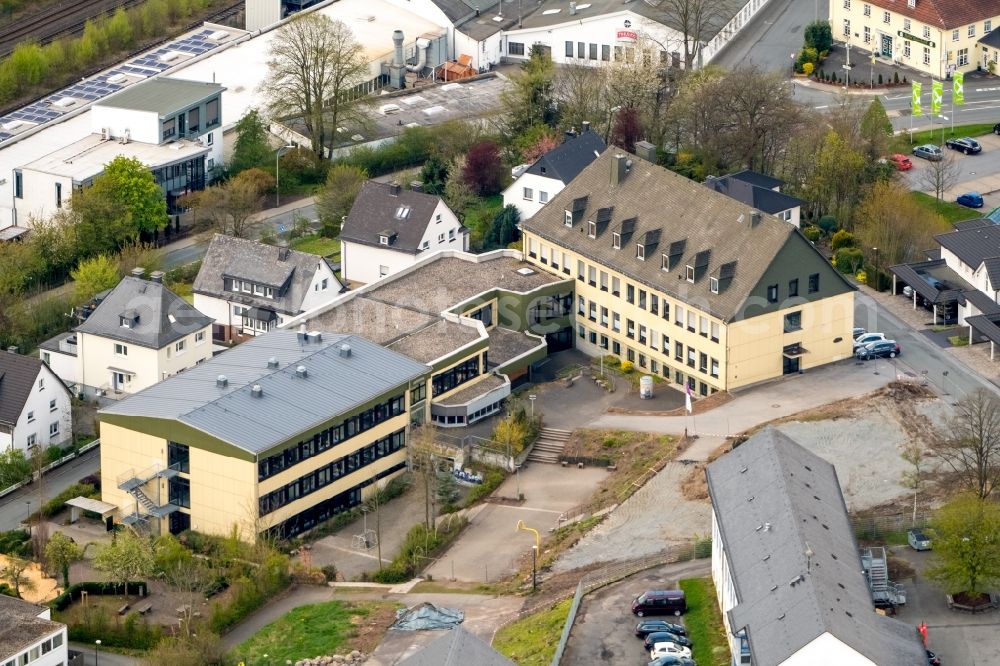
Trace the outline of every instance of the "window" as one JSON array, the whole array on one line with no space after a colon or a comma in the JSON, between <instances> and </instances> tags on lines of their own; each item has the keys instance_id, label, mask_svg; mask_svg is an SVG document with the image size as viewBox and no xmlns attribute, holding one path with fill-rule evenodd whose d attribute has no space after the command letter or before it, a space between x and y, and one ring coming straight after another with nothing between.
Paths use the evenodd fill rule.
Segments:
<instances>
[{"instance_id":1,"label":"window","mask_svg":"<svg viewBox=\"0 0 1000 666\"><path fill-rule=\"evenodd\" d=\"M643 325L639 325L639 330L638 341L642 344L647 344L647 328Z\"/></svg>"},{"instance_id":2,"label":"window","mask_svg":"<svg viewBox=\"0 0 1000 666\"><path fill-rule=\"evenodd\" d=\"M634 304L635 300L635 289L634 285L628 284L626 286L626 301L631 304Z\"/></svg>"},{"instance_id":3,"label":"window","mask_svg":"<svg viewBox=\"0 0 1000 666\"><path fill-rule=\"evenodd\" d=\"M50 365L51 361L51 357L49 352L42 352L42 359L43 361L46 365Z\"/></svg>"},{"instance_id":4,"label":"window","mask_svg":"<svg viewBox=\"0 0 1000 666\"><path fill-rule=\"evenodd\" d=\"M181 340L175 343L175 351L179 354L183 353L186 347L186 340Z\"/></svg>"},{"instance_id":5,"label":"window","mask_svg":"<svg viewBox=\"0 0 1000 666\"><path fill-rule=\"evenodd\" d=\"M851 0L843 0L843 8L849 10L851 7Z\"/></svg>"},{"instance_id":6,"label":"window","mask_svg":"<svg viewBox=\"0 0 1000 666\"><path fill-rule=\"evenodd\" d=\"M686 268L686 281L690 283L694 283L695 279L695 270L693 266L687 265Z\"/></svg>"},{"instance_id":7,"label":"window","mask_svg":"<svg viewBox=\"0 0 1000 666\"><path fill-rule=\"evenodd\" d=\"M687 330L691 332L695 332L696 319L696 315L694 311L689 309L687 313Z\"/></svg>"},{"instance_id":8,"label":"window","mask_svg":"<svg viewBox=\"0 0 1000 666\"><path fill-rule=\"evenodd\" d=\"M589 59L597 61L598 57L598 45L595 43L589 43Z\"/></svg>"},{"instance_id":9,"label":"window","mask_svg":"<svg viewBox=\"0 0 1000 666\"><path fill-rule=\"evenodd\" d=\"M34 411L28 411L27 416L27 422L30 423L34 422L35 418L34 413Z\"/></svg>"},{"instance_id":10,"label":"window","mask_svg":"<svg viewBox=\"0 0 1000 666\"><path fill-rule=\"evenodd\" d=\"M591 286L597 286L597 267L592 265L588 267L588 284Z\"/></svg>"},{"instance_id":11,"label":"window","mask_svg":"<svg viewBox=\"0 0 1000 666\"><path fill-rule=\"evenodd\" d=\"M37 386L39 391L40 391L44 390L45 386L44 385L44 378L42 377L38 379L38 381Z\"/></svg>"},{"instance_id":12,"label":"window","mask_svg":"<svg viewBox=\"0 0 1000 666\"><path fill-rule=\"evenodd\" d=\"M675 324L680 327L683 327L684 323L684 308L678 305L675 309Z\"/></svg>"},{"instance_id":13,"label":"window","mask_svg":"<svg viewBox=\"0 0 1000 666\"><path fill-rule=\"evenodd\" d=\"M263 286L258 284L254 284L252 288L254 296L262 296L264 292ZM388 240L386 239L386 245Z\"/></svg>"},{"instance_id":14,"label":"window","mask_svg":"<svg viewBox=\"0 0 1000 666\"><path fill-rule=\"evenodd\" d=\"M611 288L613 296L620 296L620 281L618 277L612 276L612 284Z\"/></svg>"},{"instance_id":15,"label":"window","mask_svg":"<svg viewBox=\"0 0 1000 666\"><path fill-rule=\"evenodd\" d=\"M703 353L699 353L699 371L703 373L708 373L708 358L707 354Z\"/></svg>"},{"instance_id":16,"label":"window","mask_svg":"<svg viewBox=\"0 0 1000 666\"><path fill-rule=\"evenodd\" d=\"M584 59L586 56L586 44L583 42L577 42L577 57L580 59Z\"/></svg>"},{"instance_id":17,"label":"window","mask_svg":"<svg viewBox=\"0 0 1000 666\"><path fill-rule=\"evenodd\" d=\"M188 111L188 132L193 134L198 132L200 128L200 109L196 107Z\"/></svg>"},{"instance_id":18,"label":"window","mask_svg":"<svg viewBox=\"0 0 1000 666\"><path fill-rule=\"evenodd\" d=\"M201 344L205 342L206 336L204 331L199 331L195 333L195 344Z\"/></svg>"},{"instance_id":19,"label":"window","mask_svg":"<svg viewBox=\"0 0 1000 666\"><path fill-rule=\"evenodd\" d=\"M871 14L871 8L870 4L865 3L864 5L863 3L863 15L866 16L870 16Z\"/></svg>"},{"instance_id":20,"label":"window","mask_svg":"<svg viewBox=\"0 0 1000 666\"><path fill-rule=\"evenodd\" d=\"M684 353L684 347L682 343L678 341L675 341L675 360L679 361L683 361Z\"/></svg>"},{"instance_id":21,"label":"window","mask_svg":"<svg viewBox=\"0 0 1000 666\"><path fill-rule=\"evenodd\" d=\"M787 333L801 330L801 311L795 311L785 315L784 320L784 332Z\"/></svg>"},{"instance_id":22,"label":"window","mask_svg":"<svg viewBox=\"0 0 1000 666\"><path fill-rule=\"evenodd\" d=\"M984 23L983 29L984 35L987 34L992 31L992 21L990 20L985 20Z\"/></svg>"},{"instance_id":23,"label":"window","mask_svg":"<svg viewBox=\"0 0 1000 666\"><path fill-rule=\"evenodd\" d=\"M903 56L907 59L911 57L911 46L910 41L904 39Z\"/></svg>"},{"instance_id":24,"label":"window","mask_svg":"<svg viewBox=\"0 0 1000 666\"><path fill-rule=\"evenodd\" d=\"M651 314L658 315L659 305L659 297L655 294L650 294L650 306L649 310Z\"/></svg>"},{"instance_id":25,"label":"window","mask_svg":"<svg viewBox=\"0 0 1000 666\"><path fill-rule=\"evenodd\" d=\"M59 435L59 422L58 421L50 423L49 428L49 436L52 437Z\"/></svg>"},{"instance_id":26,"label":"window","mask_svg":"<svg viewBox=\"0 0 1000 666\"><path fill-rule=\"evenodd\" d=\"M525 53L524 44L519 42L508 42L508 54L516 56L524 56Z\"/></svg>"},{"instance_id":27,"label":"window","mask_svg":"<svg viewBox=\"0 0 1000 666\"><path fill-rule=\"evenodd\" d=\"M214 134L212 133L208 133L206 139L207 146L208 145L213 145L214 143ZM211 170L212 166L210 163L209 167Z\"/></svg>"},{"instance_id":28,"label":"window","mask_svg":"<svg viewBox=\"0 0 1000 666\"><path fill-rule=\"evenodd\" d=\"M14 196L17 198L23 198L23 177L22 172L18 170L14 172L14 176L15 180L14 185Z\"/></svg>"},{"instance_id":29,"label":"window","mask_svg":"<svg viewBox=\"0 0 1000 666\"><path fill-rule=\"evenodd\" d=\"M422 249L424 250L429 249L429 241L425 241L427 240L423 241L421 248Z\"/></svg>"},{"instance_id":30,"label":"window","mask_svg":"<svg viewBox=\"0 0 1000 666\"><path fill-rule=\"evenodd\" d=\"M163 141L176 135L176 118L171 118L162 122L162 130L161 137Z\"/></svg>"},{"instance_id":31,"label":"window","mask_svg":"<svg viewBox=\"0 0 1000 666\"><path fill-rule=\"evenodd\" d=\"M449 230L448 235L449 233L449 241L451 241L455 239L456 235L456 228L455 230L454 228Z\"/></svg>"},{"instance_id":32,"label":"window","mask_svg":"<svg viewBox=\"0 0 1000 666\"><path fill-rule=\"evenodd\" d=\"M719 283L718 278L714 277L710 277L710 289L711 293L718 294L719 292Z\"/></svg>"},{"instance_id":33,"label":"window","mask_svg":"<svg viewBox=\"0 0 1000 666\"><path fill-rule=\"evenodd\" d=\"M623 47L615 45L614 50L614 60L617 62L621 62L623 59Z\"/></svg>"},{"instance_id":34,"label":"window","mask_svg":"<svg viewBox=\"0 0 1000 666\"><path fill-rule=\"evenodd\" d=\"M788 297L798 297L798 279L791 279L788 284Z\"/></svg>"},{"instance_id":35,"label":"window","mask_svg":"<svg viewBox=\"0 0 1000 666\"><path fill-rule=\"evenodd\" d=\"M820 277L819 273L814 273L809 276L808 281L808 293L815 293L819 291Z\"/></svg>"},{"instance_id":36,"label":"window","mask_svg":"<svg viewBox=\"0 0 1000 666\"><path fill-rule=\"evenodd\" d=\"M696 363L696 350L689 346L687 349L687 366L693 368L695 367Z\"/></svg>"},{"instance_id":37,"label":"window","mask_svg":"<svg viewBox=\"0 0 1000 666\"><path fill-rule=\"evenodd\" d=\"M891 22L891 15L889 11L884 11L883 14L883 23L886 24L890 24Z\"/></svg>"},{"instance_id":38,"label":"window","mask_svg":"<svg viewBox=\"0 0 1000 666\"><path fill-rule=\"evenodd\" d=\"M582 316L585 315L586 309L586 299L582 296L578 296L578 304L577 313Z\"/></svg>"},{"instance_id":39,"label":"window","mask_svg":"<svg viewBox=\"0 0 1000 666\"><path fill-rule=\"evenodd\" d=\"M719 323L712 322L710 326L710 339L714 342L719 342L721 328Z\"/></svg>"},{"instance_id":40,"label":"window","mask_svg":"<svg viewBox=\"0 0 1000 666\"><path fill-rule=\"evenodd\" d=\"M572 228L573 222L573 216L571 211L565 209L564 214L564 225Z\"/></svg>"},{"instance_id":41,"label":"window","mask_svg":"<svg viewBox=\"0 0 1000 666\"><path fill-rule=\"evenodd\" d=\"M410 390L410 401L412 405L426 399L426 381L422 381Z\"/></svg>"},{"instance_id":42,"label":"window","mask_svg":"<svg viewBox=\"0 0 1000 666\"><path fill-rule=\"evenodd\" d=\"M645 355L645 354L640 353L638 356L638 363L641 368L645 368L647 365L647 359Z\"/></svg>"},{"instance_id":43,"label":"window","mask_svg":"<svg viewBox=\"0 0 1000 666\"><path fill-rule=\"evenodd\" d=\"M31 448L35 446L37 441L37 438L35 434L29 434L26 440L27 448Z\"/></svg>"},{"instance_id":44,"label":"window","mask_svg":"<svg viewBox=\"0 0 1000 666\"><path fill-rule=\"evenodd\" d=\"M864 40L865 43L870 43L871 39L871 31L869 26L864 26L863 30Z\"/></svg>"},{"instance_id":45,"label":"window","mask_svg":"<svg viewBox=\"0 0 1000 666\"><path fill-rule=\"evenodd\" d=\"M620 343L616 341L612 341L612 354L620 356L621 352L621 347Z\"/></svg>"},{"instance_id":46,"label":"window","mask_svg":"<svg viewBox=\"0 0 1000 666\"><path fill-rule=\"evenodd\" d=\"M187 445L171 441L168 441L167 451L168 461L168 467L176 470L181 473L190 473L189 458L189 448Z\"/></svg>"},{"instance_id":47,"label":"window","mask_svg":"<svg viewBox=\"0 0 1000 666\"><path fill-rule=\"evenodd\" d=\"M592 221L588 221L588 237L592 238L596 238L596 223Z\"/></svg>"},{"instance_id":48,"label":"window","mask_svg":"<svg viewBox=\"0 0 1000 666\"><path fill-rule=\"evenodd\" d=\"M970 37L975 37L976 32L976 28L975 24L970 24L967 29L967 36Z\"/></svg>"},{"instance_id":49,"label":"window","mask_svg":"<svg viewBox=\"0 0 1000 666\"><path fill-rule=\"evenodd\" d=\"M662 338L662 345L661 347L664 353L665 354L669 354L669 349L670 343L669 336L663 333Z\"/></svg>"},{"instance_id":50,"label":"window","mask_svg":"<svg viewBox=\"0 0 1000 666\"><path fill-rule=\"evenodd\" d=\"M62 208L62 184L57 182L55 185L55 204L56 208Z\"/></svg>"},{"instance_id":51,"label":"window","mask_svg":"<svg viewBox=\"0 0 1000 666\"><path fill-rule=\"evenodd\" d=\"M533 201L533 190L527 187L523 187L523 199L529 201Z\"/></svg>"},{"instance_id":52,"label":"window","mask_svg":"<svg viewBox=\"0 0 1000 666\"><path fill-rule=\"evenodd\" d=\"M616 312L612 312L612 330L616 332L621 332L620 314Z\"/></svg>"},{"instance_id":53,"label":"window","mask_svg":"<svg viewBox=\"0 0 1000 666\"><path fill-rule=\"evenodd\" d=\"M710 358L710 375L714 378L719 378L719 361L714 358Z\"/></svg>"},{"instance_id":54,"label":"window","mask_svg":"<svg viewBox=\"0 0 1000 666\"><path fill-rule=\"evenodd\" d=\"M958 49L957 62L957 66L963 66L968 65L969 61L969 48Z\"/></svg>"},{"instance_id":55,"label":"window","mask_svg":"<svg viewBox=\"0 0 1000 666\"><path fill-rule=\"evenodd\" d=\"M604 271L600 271L600 290L606 292L608 291L608 273Z\"/></svg>"},{"instance_id":56,"label":"window","mask_svg":"<svg viewBox=\"0 0 1000 666\"><path fill-rule=\"evenodd\" d=\"M850 25L850 21L846 19L843 22L843 35L846 37L850 37L851 32ZM846 0L844 1L850 1Z\"/></svg>"},{"instance_id":57,"label":"window","mask_svg":"<svg viewBox=\"0 0 1000 666\"><path fill-rule=\"evenodd\" d=\"M126 345L115 343L114 348L114 352L116 356L120 356L124 357L128 355L128 349Z\"/></svg>"},{"instance_id":58,"label":"window","mask_svg":"<svg viewBox=\"0 0 1000 666\"><path fill-rule=\"evenodd\" d=\"M57 400L53 399L49 401L49 411L52 412L56 411L57 407Z\"/></svg>"},{"instance_id":59,"label":"window","mask_svg":"<svg viewBox=\"0 0 1000 666\"><path fill-rule=\"evenodd\" d=\"M439 243L443 243L445 239L445 235L444 233L440 233L438 236L438 239L437 239Z\"/></svg>"},{"instance_id":60,"label":"window","mask_svg":"<svg viewBox=\"0 0 1000 666\"><path fill-rule=\"evenodd\" d=\"M699 317L699 334L703 337L708 337L708 333L709 325L708 319L704 317Z\"/></svg>"},{"instance_id":61,"label":"window","mask_svg":"<svg viewBox=\"0 0 1000 666\"><path fill-rule=\"evenodd\" d=\"M930 39L931 35L931 30L929 26L924 26L923 29L923 38L926 39Z\"/></svg>"},{"instance_id":62,"label":"window","mask_svg":"<svg viewBox=\"0 0 1000 666\"><path fill-rule=\"evenodd\" d=\"M601 60L606 62L610 60L610 45L601 45Z\"/></svg>"},{"instance_id":63,"label":"window","mask_svg":"<svg viewBox=\"0 0 1000 666\"><path fill-rule=\"evenodd\" d=\"M565 41L565 57L570 58L574 57L574 41Z\"/></svg>"},{"instance_id":64,"label":"window","mask_svg":"<svg viewBox=\"0 0 1000 666\"><path fill-rule=\"evenodd\" d=\"M412 209L408 206L399 206L395 213L395 219L407 219Z\"/></svg>"},{"instance_id":65,"label":"window","mask_svg":"<svg viewBox=\"0 0 1000 666\"><path fill-rule=\"evenodd\" d=\"M621 235L617 232L613 232L612 236L613 244L613 249L621 249Z\"/></svg>"},{"instance_id":66,"label":"window","mask_svg":"<svg viewBox=\"0 0 1000 666\"><path fill-rule=\"evenodd\" d=\"M380 245L389 245L389 237L385 235L380 235L379 237L379 241Z\"/></svg>"},{"instance_id":67,"label":"window","mask_svg":"<svg viewBox=\"0 0 1000 666\"><path fill-rule=\"evenodd\" d=\"M578 280L584 281L585 277L585 263L581 260L577 260L577 264Z\"/></svg>"},{"instance_id":68,"label":"window","mask_svg":"<svg viewBox=\"0 0 1000 666\"><path fill-rule=\"evenodd\" d=\"M637 251L636 255L638 259L643 260L645 259L644 251L645 249L643 245L641 244L637 244Z\"/></svg>"},{"instance_id":69,"label":"window","mask_svg":"<svg viewBox=\"0 0 1000 666\"><path fill-rule=\"evenodd\" d=\"M931 59L931 52L930 48L925 46L923 49L923 65L930 65Z\"/></svg>"},{"instance_id":70,"label":"window","mask_svg":"<svg viewBox=\"0 0 1000 666\"><path fill-rule=\"evenodd\" d=\"M767 299L768 303L778 303L778 285L769 285L767 288Z\"/></svg>"},{"instance_id":71,"label":"window","mask_svg":"<svg viewBox=\"0 0 1000 666\"><path fill-rule=\"evenodd\" d=\"M635 324L633 320L627 318L626 323L626 337L630 339L634 339L635 335Z\"/></svg>"},{"instance_id":72,"label":"window","mask_svg":"<svg viewBox=\"0 0 1000 666\"><path fill-rule=\"evenodd\" d=\"M218 98L209 100L206 105L206 128L220 124L220 102Z\"/></svg>"},{"instance_id":73,"label":"window","mask_svg":"<svg viewBox=\"0 0 1000 666\"><path fill-rule=\"evenodd\" d=\"M539 191L539 196L538 201L541 203L547 203L548 199L549 196L547 192L543 191Z\"/></svg>"},{"instance_id":74,"label":"window","mask_svg":"<svg viewBox=\"0 0 1000 666\"><path fill-rule=\"evenodd\" d=\"M952 41L958 41L960 38L960 30L955 28L952 32Z\"/></svg>"},{"instance_id":75,"label":"window","mask_svg":"<svg viewBox=\"0 0 1000 666\"><path fill-rule=\"evenodd\" d=\"M647 293L644 289L638 289L638 308L646 310Z\"/></svg>"},{"instance_id":76,"label":"window","mask_svg":"<svg viewBox=\"0 0 1000 666\"><path fill-rule=\"evenodd\" d=\"M908 32L912 30L911 20L908 18L904 18L903 23L903 29Z\"/></svg>"},{"instance_id":77,"label":"window","mask_svg":"<svg viewBox=\"0 0 1000 666\"><path fill-rule=\"evenodd\" d=\"M600 322L602 326L606 327L608 326L609 312L608 308L602 306L600 309L601 313L601 320Z\"/></svg>"},{"instance_id":78,"label":"window","mask_svg":"<svg viewBox=\"0 0 1000 666\"><path fill-rule=\"evenodd\" d=\"M658 332L652 329L649 329L649 345L653 350L658 350L658 346L660 338Z\"/></svg>"},{"instance_id":79,"label":"window","mask_svg":"<svg viewBox=\"0 0 1000 666\"><path fill-rule=\"evenodd\" d=\"M590 301L589 306L589 320L596 322L597 320L597 305L595 301Z\"/></svg>"}]
</instances>

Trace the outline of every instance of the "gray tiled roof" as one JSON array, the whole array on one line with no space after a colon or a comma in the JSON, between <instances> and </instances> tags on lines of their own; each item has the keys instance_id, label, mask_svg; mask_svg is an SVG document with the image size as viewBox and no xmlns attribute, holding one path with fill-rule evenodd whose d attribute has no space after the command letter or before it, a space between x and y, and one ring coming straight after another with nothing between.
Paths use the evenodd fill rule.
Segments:
<instances>
[{"instance_id":1,"label":"gray tiled roof","mask_svg":"<svg viewBox=\"0 0 1000 666\"><path fill-rule=\"evenodd\" d=\"M773 428L765 429L707 467L708 488L739 601L729 614L732 631L746 630L755 664L778 665L826 632L880 666L913 666L926 661L914 628L894 619L877 615L861 567L858 549L834 467Z\"/></svg>"},{"instance_id":2,"label":"gray tiled roof","mask_svg":"<svg viewBox=\"0 0 1000 666\"><path fill-rule=\"evenodd\" d=\"M1000 258L1000 226L994 225L983 225L970 228L966 228L934 236L940 245L954 254L963 262L976 271L985 260ZM1000 284L1000 274L990 273L990 280L995 285ZM991 262L994 268L998 267L996 262Z\"/></svg>"},{"instance_id":3,"label":"gray tiled roof","mask_svg":"<svg viewBox=\"0 0 1000 666\"><path fill-rule=\"evenodd\" d=\"M0 595L0 617L4 619L0 624L0 660L11 658L41 640L61 630L65 625L38 616L49 609L12 597Z\"/></svg>"},{"instance_id":4,"label":"gray tiled roof","mask_svg":"<svg viewBox=\"0 0 1000 666\"><path fill-rule=\"evenodd\" d=\"M154 112L161 116L168 115L173 112L184 110L214 95L219 95L226 89L220 84L166 77L158 77L141 82L99 102L99 106Z\"/></svg>"},{"instance_id":5,"label":"gray tiled roof","mask_svg":"<svg viewBox=\"0 0 1000 666\"><path fill-rule=\"evenodd\" d=\"M342 227L340 236L341 240L416 254L420 249L420 243L436 209L441 200L438 196L399 188L398 194L391 194L393 185L368 180L362 187ZM406 207L410 210L404 218L397 217L396 213L402 207ZM380 242L380 235L389 235L389 244L384 246Z\"/></svg>"},{"instance_id":6,"label":"gray tiled roof","mask_svg":"<svg viewBox=\"0 0 1000 666\"><path fill-rule=\"evenodd\" d=\"M974 219L962 220L954 223L952 227L956 230L964 230L977 228L994 226L996 223L988 218L972 218Z\"/></svg>"},{"instance_id":7,"label":"gray tiled roof","mask_svg":"<svg viewBox=\"0 0 1000 666\"><path fill-rule=\"evenodd\" d=\"M464 666L468 665L483 666L515 666L513 662L497 652L487 643L459 626L455 626L414 654L399 662L399 666Z\"/></svg>"},{"instance_id":8,"label":"gray tiled roof","mask_svg":"<svg viewBox=\"0 0 1000 666\"><path fill-rule=\"evenodd\" d=\"M12 426L17 422L42 367L41 359L4 351L0 351L0 424Z\"/></svg>"},{"instance_id":9,"label":"gray tiled roof","mask_svg":"<svg viewBox=\"0 0 1000 666\"><path fill-rule=\"evenodd\" d=\"M728 322L744 314L742 306L784 246L794 241L803 262L815 262L816 270L829 271L828 264L794 226L765 213L757 224L752 224L752 208L689 179L612 147L601 155L533 217L521 223L524 229L603 265L612 267L630 278L697 306ZM587 220L595 220L599 209L613 207L612 221L594 239L587 237ZM725 265L737 262L734 278L716 295L710 291L710 277L716 277ZM611 172L617 153L631 160L630 170L618 186L611 185ZM709 249L708 264L693 284L682 278L686 265L695 266L697 257ZM645 248L646 260L637 259L637 244L649 230L663 230L655 248ZM572 210L574 201L587 196L586 209L572 228L564 224L564 210ZM661 257L673 246L682 248L678 263L668 272L661 268ZM613 248L613 233L622 231L621 249ZM630 235L623 232L624 223L632 227Z\"/></svg>"},{"instance_id":10,"label":"gray tiled roof","mask_svg":"<svg viewBox=\"0 0 1000 666\"><path fill-rule=\"evenodd\" d=\"M753 170L745 169L722 177L725 178L730 178L742 181L758 187L769 189L779 188L785 184L784 181Z\"/></svg>"},{"instance_id":11,"label":"gray tiled roof","mask_svg":"<svg viewBox=\"0 0 1000 666\"><path fill-rule=\"evenodd\" d=\"M732 175L716 178L710 178L705 181L706 186L729 197L770 214L774 214L800 206L804 203L801 199L761 186L749 181Z\"/></svg>"},{"instance_id":12,"label":"gray tiled roof","mask_svg":"<svg viewBox=\"0 0 1000 666\"><path fill-rule=\"evenodd\" d=\"M171 343L211 324L213 320L200 312L161 283L129 276L122 279L85 321L75 331L113 339L149 348L160 349ZM128 328L122 327L121 316L138 316L138 320Z\"/></svg>"},{"instance_id":13,"label":"gray tiled roof","mask_svg":"<svg viewBox=\"0 0 1000 666\"><path fill-rule=\"evenodd\" d=\"M299 313L317 268L328 260L317 255L269 245L257 241L216 234L211 241L193 286L193 292L249 306L294 315ZM275 299L228 291L225 284L225 277L237 278L277 288ZM340 282L341 291L345 288Z\"/></svg>"},{"instance_id":14,"label":"gray tiled roof","mask_svg":"<svg viewBox=\"0 0 1000 666\"><path fill-rule=\"evenodd\" d=\"M295 331L278 329L232 348L185 372L169 378L102 410L102 414L142 416L176 420L251 453L260 453L298 434L428 372L428 367L358 336L323 332L320 342L302 342ZM260 398L251 395L252 385L260 385L264 394ZM218 375L225 375L229 382L225 387L216 386ZM342 344L350 345L351 353L346 357L339 355ZM300 364L306 368L307 377L298 377L295 370ZM277 360L278 368L267 367L270 358Z\"/></svg>"},{"instance_id":15,"label":"gray tiled roof","mask_svg":"<svg viewBox=\"0 0 1000 666\"><path fill-rule=\"evenodd\" d=\"M572 181L581 171L598 157L606 148L605 142L597 132L591 131L584 131L574 138L568 140L539 158L527 169L526 173L556 179L566 184Z\"/></svg>"}]
</instances>

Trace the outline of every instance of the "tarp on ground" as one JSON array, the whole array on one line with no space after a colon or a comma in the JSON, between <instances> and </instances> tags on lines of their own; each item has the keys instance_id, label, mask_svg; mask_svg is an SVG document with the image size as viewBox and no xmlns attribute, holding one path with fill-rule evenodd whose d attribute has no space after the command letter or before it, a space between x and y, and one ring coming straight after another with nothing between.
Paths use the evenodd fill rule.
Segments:
<instances>
[{"instance_id":1,"label":"tarp on ground","mask_svg":"<svg viewBox=\"0 0 1000 666\"><path fill-rule=\"evenodd\" d=\"M426 630L451 629L464 621L464 612L456 609L438 607L433 604L424 602L407 609L397 609L397 619L392 628L400 630Z\"/></svg>"}]
</instances>

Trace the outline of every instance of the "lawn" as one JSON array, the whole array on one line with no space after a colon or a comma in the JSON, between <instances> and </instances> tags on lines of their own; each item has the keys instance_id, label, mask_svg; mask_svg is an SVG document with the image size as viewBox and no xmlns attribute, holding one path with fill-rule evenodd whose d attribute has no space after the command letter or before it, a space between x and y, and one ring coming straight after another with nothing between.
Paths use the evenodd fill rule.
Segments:
<instances>
[{"instance_id":1,"label":"lawn","mask_svg":"<svg viewBox=\"0 0 1000 666\"><path fill-rule=\"evenodd\" d=\"M502 195L494 195L480 201L467 209L465 213L464 225L470 229L470 244L475 247L481 247L484 238L494 218L503 209L503 200Z\"/></svg>"},{"instance_id":2,"label":"lawn","mask_svg":"<svg viewBox=\"0 0 1000 666\"><path fill-rule=\"evenodd\" d=\"M908 132L903 132L898 135L901 139L900 145L905 149L909 146L913 146L928 143L940 145L942 141L942 133L940 125L930 129L914 132L912 141L910 141ZM978 124L956 125L953 130L946 124L944 132L944 138L961 137L975 137L991 133L993 129L993 123L978 123Z\"/></svg>"},{"instance_id":3,"label":"lawn","mask_svg":"<svg viewBox=\"0 0 1000 666\"><path fill-rule=\"evenodd\" d=\"M379 642L394 618L397 604L371 601L331 601L294 609L280 619L266 626L235 649L233 656L247 663L262 663L263 655L268 655L269 662L275 664L294 663L299 660L324 655L342 654L356 649L369 654Z\"/></svg>"},{"instance_id":4,"label":"lawn","mask_svg":"<svg viewBox=\"0 0 1000 666\"><path fill-rule=\"evenodd\" d=\"M573 599L567 599L547 609L525 617L502 628L494 638L493 647L502 654L521 666L547 666L551 663Z\"/></svg>"},{"instance_id":5,"label":"lawn","mask_svg":"<svg viewBox=\"0 0 1000 666\"><path fill-rule=\"evenodd\" d=\"M935 197L921 192L912 192L911 195L922 207L927 208L937 213L943 217L948 224L942 231L951 231L952 225L956 222L980 217L980 214L974 210L960 205L952 201L937 201Z\"/></svg>"},{"instance_id":6,"label":"lawn","mask_svg":"<svg viewBox=\"0 0 1000 666\"><path fill-rule=\"evenodd\" d=\"M317 235L298 237L290 241L289 246L293 249L304 252L327 257L340 253L340 243L339 239L332 239Z\"/></svg>"},{"instance_id":7,"label":"lawn","mask_svg":"<svg viewBox=\"0 0 1000 666\"><path fill-rule=\"evenodd\" d=\"M679 582L680 588L685 592L688 608L684 621L688 636L692 643L692 658L701 666L727 666L731 663L730 652L722 617L718 604L714 585L710 577L697 579L684 579Z\"/></svg>"},{"instance_id":8,"label":"lawn","mask_svg":"<svg viewBox=\"0 0 1000 666\"><path fill-rule=\"evenodd\" d=\"M677 440L671 436L645 432L592 429L577 429L564 449L563 457L568 459L577 458L605 460L615 467L602 483L592 497L591 508L595 510L624 500L649 478L652 469L677 452Z\"/></svg>"}]
</instances>

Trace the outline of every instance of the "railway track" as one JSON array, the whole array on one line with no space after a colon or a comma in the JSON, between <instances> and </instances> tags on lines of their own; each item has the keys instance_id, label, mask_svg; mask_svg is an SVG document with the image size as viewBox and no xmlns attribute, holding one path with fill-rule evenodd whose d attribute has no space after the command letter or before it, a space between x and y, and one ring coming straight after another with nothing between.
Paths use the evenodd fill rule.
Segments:
<instances>
[{"instance_id":1,"label":"railway track","mask_svg":"<svg viewBox=\"0 0 1000 666\"><path fill-rule=\"evenodd\" d=\"M104 15L111 15L120 7L128 8L140 4L144 0L85 0L76 2L60 2L48 6L37 12L20 16L14 21L0 28L0 56L6 57L18 43L32 38L42 45L62 35L81 33L87 20Z\"/></svg>"}]
</instances>

